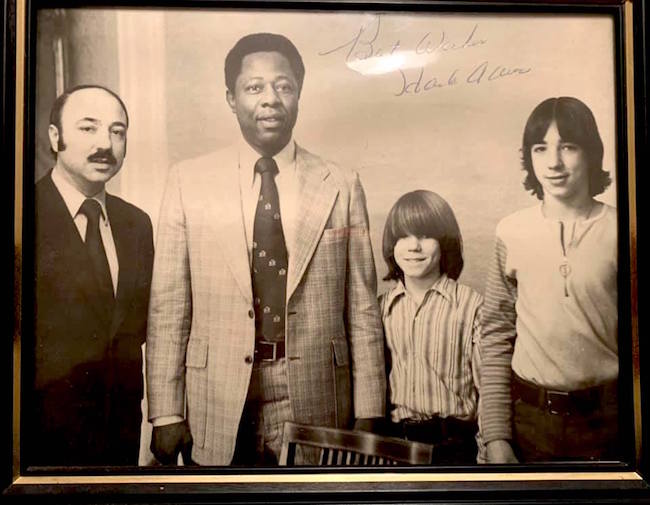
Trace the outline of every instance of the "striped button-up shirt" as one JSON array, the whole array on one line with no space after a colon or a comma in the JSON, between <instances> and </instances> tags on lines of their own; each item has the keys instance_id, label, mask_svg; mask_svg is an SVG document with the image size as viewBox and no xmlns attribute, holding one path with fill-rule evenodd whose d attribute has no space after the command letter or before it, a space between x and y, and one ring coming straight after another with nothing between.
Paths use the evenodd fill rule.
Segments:
<instances>
[{"instance_id":1,"label":"striped button-up shirt","mask_svg":"<svg viewBox=\"0 0 650 505\"><path fill-rule=\"evenodd\" d=\"M391 420L395 423L403 419L424 420L436 416L472 420L477 418L477 412L480 359L478 344L481 332L480 313L483 297L472 289L456 282L443 274L431 287L419 306L410 296L400 281L392 290L379 297L386 339L392 361L390 375Z\"/></svg>"}]
</instances>

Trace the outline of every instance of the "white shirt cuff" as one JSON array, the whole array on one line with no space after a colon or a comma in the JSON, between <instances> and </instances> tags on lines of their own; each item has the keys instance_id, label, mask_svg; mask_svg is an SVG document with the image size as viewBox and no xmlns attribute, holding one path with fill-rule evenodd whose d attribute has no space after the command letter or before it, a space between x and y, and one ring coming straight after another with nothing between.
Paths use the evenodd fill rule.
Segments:
<instances>
[{"instance_id":1,"label":"white shirt cuff","mask_svg":"<svg viewBox=\"0 0 650 505\"><path fill-rule=\"evenodd\" d=\"M183 417L176 415L171 416L163 416L155 418L151 421L154 427L158 427L172 424L184 421Z\"/></svg>"}]
</instances>

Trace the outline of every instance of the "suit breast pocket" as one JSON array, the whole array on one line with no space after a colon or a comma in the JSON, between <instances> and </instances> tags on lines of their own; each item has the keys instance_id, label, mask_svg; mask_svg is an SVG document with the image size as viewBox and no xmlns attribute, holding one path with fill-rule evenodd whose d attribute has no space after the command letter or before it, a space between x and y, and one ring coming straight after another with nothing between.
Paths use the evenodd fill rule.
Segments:
<instances>
[{"instance_id":1,"label":"suit breast pocket","mask_svg":"<svg viewBox=\"0 0 650 505\"><path fill-rule=\"evenodd\" d=\"M334 400L336 428L349 428L351 423L352 403L349 350L348 343L345 338L336 338L332 340L332 370L334 386Z\"/></svg>"},{"instance_id":2,"label":"suit breast pocket","mask_svg":"<svg viewBox=\"0 0 650 505\"><path fill-rule=\"evenodd\" d=\"M347 227L343 227L341 228L326 228L323 232L320 243L324 243L337 242L341 241L346 243L350 233L351 228Z\"/></svg>"},{"instance_id":3,"label":"suit breast pocket","mask_svg":"<svg viewBox=\"0 0 650 505\"><path fill-rule=\"evenodd\" d=\"M207 365L208 355L208 346L207 342L202 340L190 339L187 349L185 365L186 365L186 386L187 408L187 418L192 435L194 444L200 447L204 447L205 441L205 434L207 421L208 387L208 369Z\"/></svg>"}]
</instances>

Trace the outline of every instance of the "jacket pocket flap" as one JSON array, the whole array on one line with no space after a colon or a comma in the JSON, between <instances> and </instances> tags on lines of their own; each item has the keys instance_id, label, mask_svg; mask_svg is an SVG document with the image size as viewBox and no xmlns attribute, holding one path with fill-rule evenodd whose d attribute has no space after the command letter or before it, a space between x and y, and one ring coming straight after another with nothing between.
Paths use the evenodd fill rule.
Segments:
<instances>
[{"instance_id":1,"label":"jacket pocket flap","mask_svg":"<svg viewBox=\"0 0 650 505\"><path fill-rule=\"evenodd\" d=\"M332 340L332 344L334 359L336 366L347 366L349 363L349 349L347 340L344 338L337 338Z\"/></svg>"},{"instance_id":2,"label":"jacket pocket flap","mask_svg":"<svg viewBox=\"0 0 650 505\"><path fill-rule=\"evenodd\" d=\"M350 235L350 230L349 226L344 228L328 228L324 229L322 234L321 241L327 242L334 241L338 241L342 240L346 238Z\"/></svg>"},{"instance_id":3,"label":"jacket pocket flap","mask_svg":"<svg viewBox=\"0 0 650 505\"><path fill-rule=\"evenodd\" d=\"M185 363L187 367L204 368L207 364L208 346L206 341L201 341L191 340L188 344Z\"/></svg>"}]
</instances>

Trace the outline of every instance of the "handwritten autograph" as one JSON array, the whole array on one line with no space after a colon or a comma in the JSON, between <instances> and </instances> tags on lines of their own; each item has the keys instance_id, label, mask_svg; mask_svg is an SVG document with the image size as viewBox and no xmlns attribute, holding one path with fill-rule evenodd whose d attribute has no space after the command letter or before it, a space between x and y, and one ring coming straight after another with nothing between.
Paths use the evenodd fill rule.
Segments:
<instances>
[{"instance_id":1,"label":"handwritten autograph","mask_svg":"<svg viewBox=\"0 0 650 505\"><path fill-rule=\"evenodd\" d=\"M318 53L321 57L338 53L344 55L344 61L349 68L365 75L398 72L401 78L400 89L394 96L416 95L437 89L461 85L479 85L483 83L520 76L531 72L533 68L525 66L512 66L497 62L485 60L462 68L456 68L447 75L425 75L425 66L442 55L470 49L488 44L488 40L480 35L479 24L475 24L470 31L459 37L451 37L444 29L439 32L428 31L406 40L402 38L384 39L382 31L382 15L375 15L368 24L361 26L356 34L341 44Z\"/></svg>"},{"instance_id":2,"label":"handwritten autograph","mask_svg":"<svg viewBox=\"0 0 650 505\"><path fill-rule=\"evenodd\" d=\"M418 55L433 54L439 52L457 51L487 44L487 40L477 37L478 24L474 25L470 33L462 39L454 41L449 39L446 33L443 29L437 37L430 31L423 34L414 45L404 45L401 39L393 40L387 43L381 43L381 15L376 15L368 25L361 26L357 34L344 43L333 48L318 53L320 57L347 50L345 54L345 62L349 63L358 60L364 60L393 54L398 50L411 49Z\"/></svg>"},{"instance_id":3,"label":"handwritten autograph","mask_svg":"<svg viewBox=\"0 0 650 505\"><path fill-rule=\"evenodd\" d=\"M463 78L459 76L460 69L455 69L446 79L442 79L438 76L424 77L424 67L420 68L418 76L413 80L408 79L405 72L401 69L398 70L402 78L402 86L400 91L394 96L414 95L440 88L455 86L460 83L471 84L478 85L485 81L493 81L509 77L525 74L530 72L532 68L526 68L514 67L510 68L499 64L491 65L489 61L484 61L469 71Z\"/></svg>"}]
</instances>

